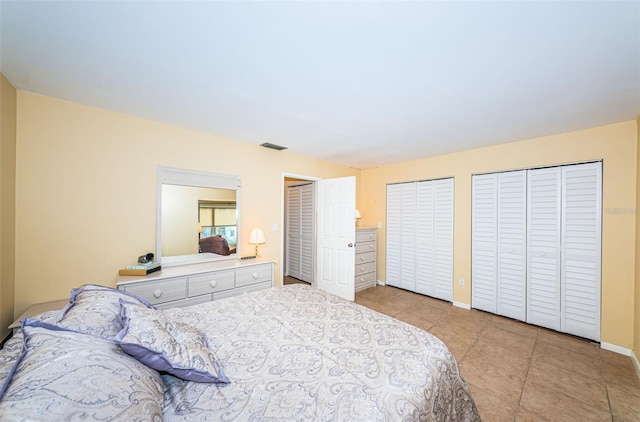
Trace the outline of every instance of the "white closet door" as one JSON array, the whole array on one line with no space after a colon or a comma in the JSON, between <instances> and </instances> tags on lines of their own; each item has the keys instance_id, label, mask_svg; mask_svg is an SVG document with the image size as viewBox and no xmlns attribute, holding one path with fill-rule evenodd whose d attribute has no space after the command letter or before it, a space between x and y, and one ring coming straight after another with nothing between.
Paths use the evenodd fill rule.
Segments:
<instances>
[{"instance_id":1,"label":"white closet door","mask_svg":"<svg viewBox=\"0 0 640 422\"><path fill-rule=\"evenodd\" d=\"M431 181L417 182L417 216L415 233L416 237L416 292L422 294L433 296L435 285L435 265L434 224L435 184Z\"/></svg>"},{"instance_id":2,"label":"white closet door","mask_svg":"<svg viewBox=\"0 0 640 422\"><path fill-rule=\"evenodd\" d=\"M562 247L562 287L561 298L562 320L562 331L598 341L600 340L600 303L601 281L601 200L602 185L601 162L562 167L563 182Z\"/></svg>"},{"instance_id":3,"label":"white closet door","mask_svg":"<svg viewBox=\"0 0 640 422\"><path fill-rule=\"evenodd\" d=\"M313 276L314 272L313 265L315 253L314 248L314 223L313 219L314 211L314 184L300 185L300 230L299 234L300 244L300 274L299 279L310 283L313 283Z\"/></svg>"},{"instance_id":4,"label":"white closet door","mask_svg":"<svg viewBox=\"0 0 640 422\"><path fill-rule=\"evenodd\" d=\"M527 322L556 330L561 330L560 290L561 270L560 260L561 212L561 167L530 170L528 175L527 204L528 208L527 253Z\"/></svg>"},{"instance_id":5,"label":"white closet door","mask_svg":"<svg viewBox=\"0 0 640 422\"><path fill-rule=\"evenodd\" d=\"M497 277L497 174L474 175L472 181L472 307L478 309L494 313L497 311L496 301Z\"/></svg>"},{"instance_id":6,"label":"white closet door","mask_svg":"<svg viewBox=\"0 0 640 422\"><path fill-rule=\"evenodd\" d=\"M522 170L503 173L499 173L497 179L497 276L497 314L524 321L526 320L526 233L527 199L526 195L527 187L527 170Z\"/></svg>"},{"instance_id":7,"label":"white closet door","mask_svg":"<svg viewBox=\"0 0 640 422\"><path fill-rule=\"evenodd\" d=\"M416 262L415 258L416 248L416 238L415 234L416 220L416 182L388 185L387 192L387 284L412 291L416 291Z\"/></svg>"},{"instance_id":8,"label":"white closet door","mask_svg":"<svg viewBox=\"0 0 640 422\"><path fill-rule=\"evenodd\" d=\"M401 227L402 213L401 215L402 203L402 192L401 185L397 184L387 185L387 197L386 202L387 206L386 255L386 284L395 287L400 287L401 283L401 250L402 244Z\"/></svg>"},{"instance_id":9,"label":"white closet door","mask_svg":"<svg viewBox=\"0 0 640 422\"><path fill-rule=\"evenodd\" d=\"M401 274L401 282L400 287L407 290L416 291L416 260L415 256L416 246L416 237L415 233L417 212L417 196L416 194L417 184L414 182L401 184L402 188L401 205L402 206L401 213L400 229L401 233L401 252L400 256Z\"/></svg>"},{"instance_id":10,"label":"white closet door","mask_svg":"<svg viewBox=\"0 0 640 422\"><path fill-rule=\"evenodd\" d=\"M433 182L435 194L434 207L434 277L435 282L433 296L442 300L452 301L453 297L453 234L454 178L434 180Z\"/></svg>"},{"instance_id":11,"label":"white closet door","mask_svg":"<svg viewBox=\"0 0 640 422\"><path fill-rule=\"evenodd\" d=\"M300 189L296 186L288 187L287 212L287 221L286 225L287 235L287 253L286 274L292 277L300 278L301 274L300 267L300 232L301 228L300 213Z\"/></svg>"}]
</instances>

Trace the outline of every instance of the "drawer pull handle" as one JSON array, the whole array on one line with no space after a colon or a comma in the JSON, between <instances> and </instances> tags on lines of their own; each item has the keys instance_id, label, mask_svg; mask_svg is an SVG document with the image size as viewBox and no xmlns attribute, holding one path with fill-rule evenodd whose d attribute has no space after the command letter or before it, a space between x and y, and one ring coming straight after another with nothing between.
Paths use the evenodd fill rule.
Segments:
<instances>
[{"instance_id":1,"label":"drawer pull handle","mask_svg":"<svg viewBox=\"0 0 640 422\"><path fill-rule=\"evenodd\" d=\"M374 247L374 245L369 245L369 249L373 249Z\"/></svg>"},{"instance_id":2,"label":"drawer pull handle","mask_svg":"<svg viewBox=\"0 0 640 422\"><path fill-rule=\"evenodd\" d=\"M259 278L258 277L258 273L257 272L253 272L252 274L251 272L251 276L255 279Z\"/></svg>"},{"instance_id":3,"label":"drawer pull handle","mask_svg":"<svg viewBox=\"0 0 640 422\"><path fill-rule=\"evenodd\" d=\"M360 257L360 260L363 261L365 260L365 257Z\"/></svg>"},{"instance_id":4,"label":"drawer pull handle","mask_svg":"<svg viewBox=\"0 0 640 422\"><path fill-rule=\"evenodd\" d=\"M209 283L209 285L213 288L215 288L217 285L217 281L215 280L211 280Z\"/></svg>"},{"instance_id":5,"label":"drawer pull handle","mask_svg":"<svg viewBox=\"0 0 640 422\"><path fill-rule=\"evenodd\" d=\"M153 296L156 298L160 298L161 297L163 292L161 291L163 290L157 289L153 292Z\"/></svg>"},{"instance_id":6,"label":"drawer pull handle","mask_svg":"<svg viewBox=\"0 0 640 422\"><path fill-rule=\"evenodd\" d=\"M360 270L362 272L366 271L365 270L364 267L361 267Z\"/></svg>"}]
</instances>

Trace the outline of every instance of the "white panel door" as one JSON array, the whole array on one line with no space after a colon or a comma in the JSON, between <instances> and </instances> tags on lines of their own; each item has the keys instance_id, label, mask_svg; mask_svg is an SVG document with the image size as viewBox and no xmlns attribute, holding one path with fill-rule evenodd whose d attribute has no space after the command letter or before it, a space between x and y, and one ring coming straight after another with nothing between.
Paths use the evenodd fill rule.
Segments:
<instances>
[{"instance_id":1,"label":"white panel door","mask_svg":"<svg viewBox=\"0 0 640 422\"><path fill-rule=\"evenodd\" d=\"M474 175L472 181L472 304L474 308L494 313L498 310L496 300L497 294L497 174Z\"/></svg>"},{"instance_id":2,"label":"white panel door","mask_svg":"<svg viewBox=\"0 0 640 422\"><path fill-rule=\"evenodd\" d=\"M311 283L313 282L313 264L315 256L314 251L314 184L308 184L300 187L300 267L300 275L299 279Z\"/></svg>"},{"instance_id":3,"label":"white panel door","mask_svg":"<svg viewBox=\"0 0 640 422\"><path fill-rule=\"evenodd\" d=\"M561 167L530 170L528 174L527 203L528 208L527 237L527 322L559 331L561 327L561 317L560 300L561 262L560 258L561 248Z\"/></svg>"},{"instance_id":4,"label":"white panel door","mask_svg":"<svg viewBox=\"0 0 640 422\"><path fill-rule=\"evenodd\" d=\"M434 233L434 226L435 214L434 210L435 198L435 184L431 181L417 182L416 188L417 199L416 226L415 230L416 240L416 292L422 294L433 296L435 287L435 256Z\"/></svg>"},{"instance_id":5,"label":"white panel door","mask_svg":"<svg viewBox=\"0 0 640 422\"><path fill-rule=\"evenodd\" d=\"M527 200L526 192L527 188L527 170L499 173L497 177L497 293L496 313L505 316L522 321L526 321L526 254Z\"/></svg>"},{"instance_id":6,"label":"white panel door","mask_svg":"<svg viewBox=\"0 0 640 422\"><path fill-rule=\"evenodd\" d=\"M342 178L321 180L316 182L318 195L317 196L318 243L317 260L317 287L346 299L353 301L355 296L355 279L354 275L355 259L355 176Z\"/></svg>"},{"instance_id":7,"label":"white panel door","mask_svg":"<svg viewBox=\"0 0 640 422\"><path fill-rule=\"evenodd\" d=\"M287 216L286 229L287 231L286 274L292 277L300 278L301 274L300 267L300 231L301 227L300 214L300 189L296 186L291 186L287 188Z\"/></svg>"},{"instance_id":8,"label":"white panel door","mask_svg":"<svg viewBox=\"0 0 640 422\"><path fill-rule=\"evenodd\" d=\"M601 252L601 238L602 180L601 163L589 163L562 167L563 182L562 201L563 205L562 222L562 289L561 293L562 331L598 341L600 336Z\"/></svg>"},{"instance_id":9,"label":"white panel door","mask_svg":"<svg viewBox=\"0 0 640 422\"><path fill-rule=\"evenodd\" d=\"M453 222L454 200L454 178L448 178L432 181L435 193L434 206L434 280L435 282L433 296L437 298L449 301L453 301Z\"/></svg>"}]
</instances>

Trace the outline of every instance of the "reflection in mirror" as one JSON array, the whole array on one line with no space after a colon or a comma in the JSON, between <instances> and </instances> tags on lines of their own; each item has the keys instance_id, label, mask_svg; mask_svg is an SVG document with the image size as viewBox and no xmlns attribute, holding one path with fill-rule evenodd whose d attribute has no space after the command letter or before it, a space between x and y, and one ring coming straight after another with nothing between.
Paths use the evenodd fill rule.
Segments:
<instances>
[{"instance_id":1,"label":"reflection in mirror","mask_svg":"<svg viewBox=\"0 0 640 422\"><path fill-rule=\"evenodd\" d=\"M230 176L159 167L158 172L158 210L157 251L163 265L176 265L197 262L237 258L236 254L240 228L238 218L239 180L238 176Z\"/></svg>"}]
</instances>

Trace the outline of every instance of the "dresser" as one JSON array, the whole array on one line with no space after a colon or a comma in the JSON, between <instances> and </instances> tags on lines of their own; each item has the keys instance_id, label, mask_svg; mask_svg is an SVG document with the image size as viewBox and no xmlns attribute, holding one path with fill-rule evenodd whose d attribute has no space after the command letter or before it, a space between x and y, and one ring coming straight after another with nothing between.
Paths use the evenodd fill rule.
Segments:
<instances>
[{"instance_id":1,"label":"dresser","mask_svg":"<svg viewBox=\"0 0 640 422\"><path fill-rule=\"evenodd\" d=\"M376 228L356 228L355 272L355 292L376 286Z\"/></svg>"},{"instance_id":2,"label":"dresser","mask_svg":"<svg viewBox=\"0 0 640 422\"><path fill-rule=\"evenodd\" d=\"M254 259L250 260L230 260L165 267L160 271L146 276L117 276L117 288L141 297L160 309L190 306L244 293L266 289L273 287L274 271L274 262L265 260Z\"/></svg>"}]
</instances>

